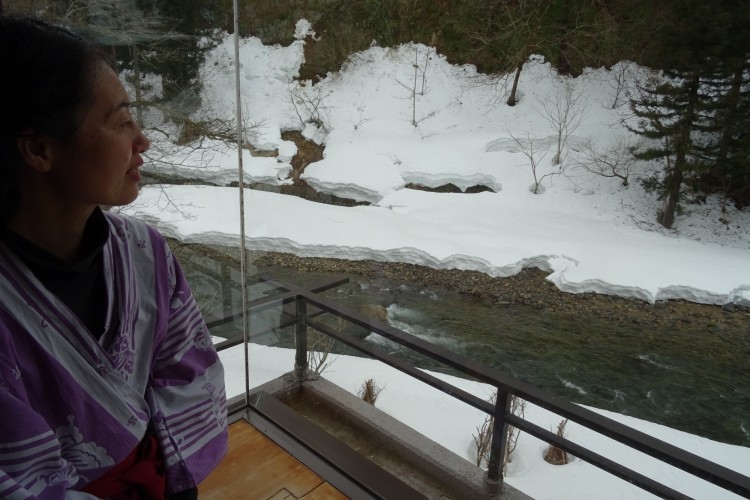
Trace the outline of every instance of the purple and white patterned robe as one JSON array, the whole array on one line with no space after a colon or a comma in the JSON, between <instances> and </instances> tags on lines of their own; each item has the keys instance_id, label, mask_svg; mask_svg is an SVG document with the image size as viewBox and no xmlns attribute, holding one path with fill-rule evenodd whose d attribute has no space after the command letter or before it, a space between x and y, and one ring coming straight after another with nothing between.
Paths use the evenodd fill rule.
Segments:
<instances>
[{"instance_id":1,"label":"purple and white patterned robe","mask_svg":"<svg viewBox=\"0 0 750 500\"><path fill-rule=\"evenodd\" d=\"M103 249L106 290L109 305L104 336L98 341L65 304L43 287L24 263L0 241L0 498L92 498L76 491L123 460L140 442L150 424L155 431L163 453L167 478L166 495L195 487L227 453L226 406L223 369L201 315L180 268L159 232L141 222L106 212L111 234Z\"/></svg>"}]
</instances>

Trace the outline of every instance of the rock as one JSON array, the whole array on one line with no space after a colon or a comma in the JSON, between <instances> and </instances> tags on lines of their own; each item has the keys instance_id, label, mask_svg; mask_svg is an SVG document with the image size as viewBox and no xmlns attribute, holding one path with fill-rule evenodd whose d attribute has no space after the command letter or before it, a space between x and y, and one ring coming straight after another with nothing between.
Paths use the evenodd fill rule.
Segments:
<instances>
[{"instance_id":1,"label":"rock","mask_svg":"<svg viewBox=\"0 0 750 500\"><path fill-rule=\"evenodd\" d=\"M366 304L361 307L362 312L367 315L377 320L382 322L387 323L388 313L386 307L376 304Z\"/></svg>"}]
</instances>

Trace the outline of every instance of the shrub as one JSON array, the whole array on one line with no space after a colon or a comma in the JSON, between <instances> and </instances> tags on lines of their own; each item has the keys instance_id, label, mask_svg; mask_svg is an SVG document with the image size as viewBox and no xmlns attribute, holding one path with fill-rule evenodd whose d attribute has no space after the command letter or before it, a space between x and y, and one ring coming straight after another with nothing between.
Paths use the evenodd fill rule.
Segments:
<instances>
[{"instance_id":1,"label":"shrub","mask_svg":"<svg viewBox=\"0 0 750 500\"><path fill-rule=\"evenodd\" d=\"M477 428L477 434L473 435L474 442L476 446L476 465L481 467L489 461L494 423L494 417L487 414L482 425ZM512 454L516 447L520 430L512 426L507 427L505 456L503 458L503 473L512 459ZM512 394L509 413L524 418L527 402ZM494 405L497 399L497 392L495 391L490 397L489 402Z\"/></svg>"}]
</instances>

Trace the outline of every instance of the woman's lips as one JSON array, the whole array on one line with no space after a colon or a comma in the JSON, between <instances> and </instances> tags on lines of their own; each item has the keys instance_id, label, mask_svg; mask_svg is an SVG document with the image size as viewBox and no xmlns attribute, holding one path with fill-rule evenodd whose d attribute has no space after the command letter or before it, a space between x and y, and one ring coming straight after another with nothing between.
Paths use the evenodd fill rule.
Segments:
<instances>
[{"instance_id":1,"label":"woman's lips","mask_svg":"<svg viewBox=\"0 0 750 500\"><path fill-rule=\"evenodd\" d=\"M133 178L137 181L141 180L140 168L144 162L142 158L138 158L136 161L134 166L129 169L126 173L129 176Z\"/></svg>"},{"instance_id":2,"label":"woman's lips","mask_svg":"<svg viewBox=\"0 0 750 500\"><path fill-rule=\"evenodd\" d=\"M141 175L139 169L139 167L134 167L127 171L127 175L137 181L141 181Z\"/></svg>"}]
</instances>

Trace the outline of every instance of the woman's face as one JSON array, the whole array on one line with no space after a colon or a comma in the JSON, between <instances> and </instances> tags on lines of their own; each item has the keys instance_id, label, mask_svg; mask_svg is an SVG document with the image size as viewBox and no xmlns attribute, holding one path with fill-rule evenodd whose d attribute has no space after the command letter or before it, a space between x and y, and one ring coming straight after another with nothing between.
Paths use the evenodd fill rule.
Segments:
<instances>
[{"instance_id":1,"label":"woman's face","mask_svg":"<svg viewBox=\"0 0 750 500\"><path fill-rule=\"evenodd\" d=\"M81 125L71 137L58 140L59 148L49 173L56 192L63 201L73 204L118 206L128 204L135 200L138 194L139 170L143 162L141 154L149 148L149 141L142 133L130 114L128 95L115 72L101 62L94 78L92 103Z\"/></svg>"}]
</instances>

